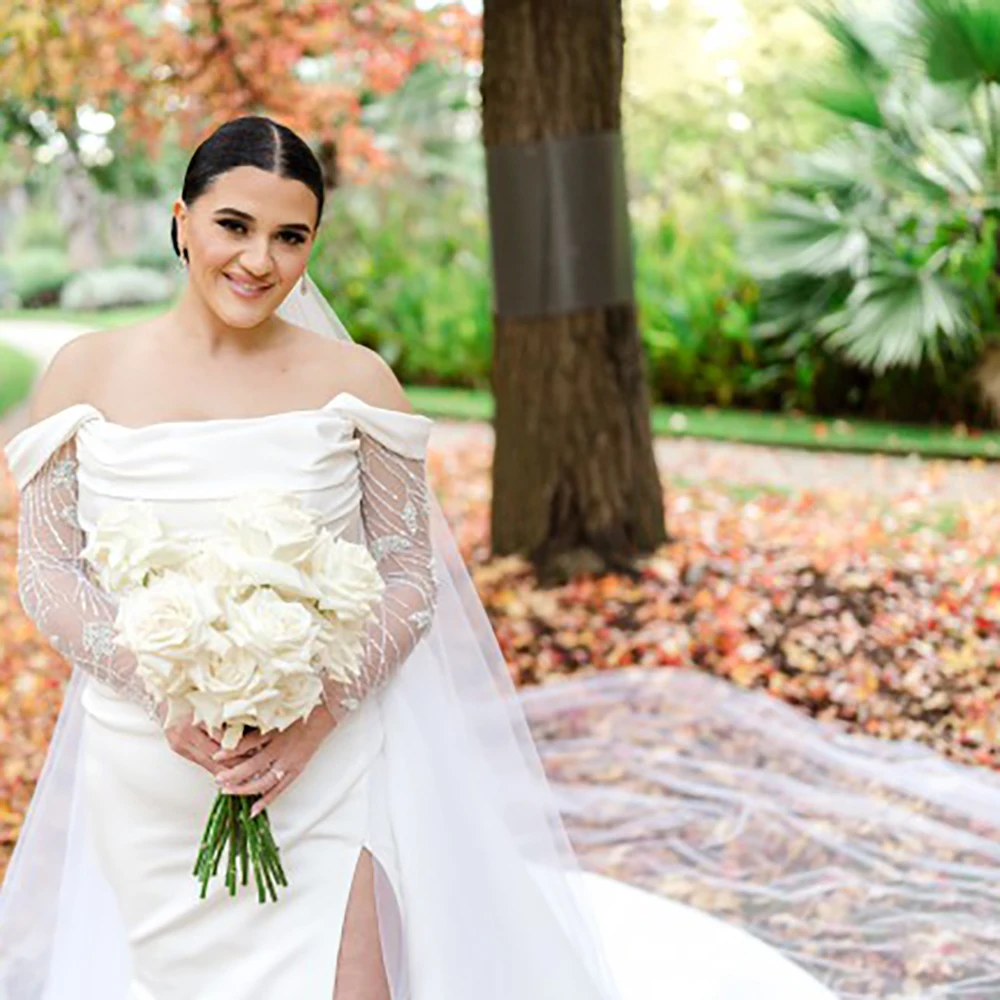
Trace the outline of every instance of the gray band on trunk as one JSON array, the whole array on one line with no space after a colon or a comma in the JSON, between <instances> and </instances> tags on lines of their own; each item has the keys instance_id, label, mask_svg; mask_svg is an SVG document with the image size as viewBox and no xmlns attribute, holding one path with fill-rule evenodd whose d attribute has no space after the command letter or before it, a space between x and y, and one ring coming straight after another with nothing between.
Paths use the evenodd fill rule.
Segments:
<instances>
[{"instance_id":1,"label":"gray band on trunk","mask_svg":"<svg viewBox=\"0 0 1000 1000\"><path fill-rule=\"evenodd\" d=\"M633 256L621 133L607 133L491 147L486 152L495 302L497 314L503 317L529 317L555 315L632 302L634 291Z\"/></svg>"}]
</instances>

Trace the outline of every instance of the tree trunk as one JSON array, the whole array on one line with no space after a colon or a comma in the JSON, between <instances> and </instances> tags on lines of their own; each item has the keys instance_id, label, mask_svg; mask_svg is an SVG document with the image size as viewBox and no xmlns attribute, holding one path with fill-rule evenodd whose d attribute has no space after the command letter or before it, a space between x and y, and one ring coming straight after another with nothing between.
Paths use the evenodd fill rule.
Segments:
<instances>
[{"instance_id":1,"label":"tree trunk","mask_svg":"<svg viewBox=\"0 0 1000 1000\"><path fill-rule=\"evenodd\" d=\"M627 294L617 303L544 315L495 314L493 366L496 449L493 470L492 545L496 554L520 553L529 557L547 581L563 580L582 571L599 572L630 567L635 556L652 550L666 540L662 493L653 456L648 393L631 284L631 246L629 242ZM487 149L619 133L624 41L620 0L485 0L482 94L484 139ZM495 237L498 214L508 209L491 194Z\"/></svg>"}]
</instances>

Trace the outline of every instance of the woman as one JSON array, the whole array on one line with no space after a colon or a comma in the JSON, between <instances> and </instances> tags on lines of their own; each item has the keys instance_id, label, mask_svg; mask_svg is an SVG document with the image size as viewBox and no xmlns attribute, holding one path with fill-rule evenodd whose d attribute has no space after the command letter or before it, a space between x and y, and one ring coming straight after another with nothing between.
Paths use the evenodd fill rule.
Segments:
<instances>
[{"instance_id":1,"label":"woman","mask_svg":"<svg viewBox=\"0 0 1000 1000\"><path fill-rule=\"evenodd\" d=\"M377 355L346 340L305 274L324 206L320 165L299 136L267 118L247 116L224 125L194 151L174 213L172 241L189 277L181 298L167 314L129 329L85 335L60 350L32 398L32 425L8 444L7 457L21 493L19 583L21 602L48 640L77 668L0 902L0 997L126 1000L330 1000L605 1000L616 995L573 874L574 862L489 625L427 486L424 461L431 421L413 413L393 374ZM204 729L187 723L168 726L136 677L134 658L111 642L116 603L87 572L80 550L103 509L124 499L145 499L171 528L209 530L223 501L260 486L295 492L340 536L367 544L387 584L376 622L366 635L364 676L348 688L327 680L322 705L286 731L247 737L228 755ZM220 883L202 900L191 871L202 823L220 786L225 793L263 794L290 884L277 902L261 906L250 890L231 898Z\"/></svg>"}]
</instances>

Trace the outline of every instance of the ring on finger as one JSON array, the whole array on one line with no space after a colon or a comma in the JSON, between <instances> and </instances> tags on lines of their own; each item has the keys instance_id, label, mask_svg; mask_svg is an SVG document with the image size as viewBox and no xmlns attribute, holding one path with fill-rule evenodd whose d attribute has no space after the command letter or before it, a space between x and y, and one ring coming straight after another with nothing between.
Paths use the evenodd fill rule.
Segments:
<instances>
[{"instance_id":1,"label":"ring on finger","mask_svg":"<svg viewBox=\"0 0 1000 1000\"><path fill-rule=\"evenodd\" d=\"M274 775L275 779L279 782L283 780L286 774L284 770L279 767L277 767L272 763L269 769L269 772Z\"/></svg>"}]
</instances>

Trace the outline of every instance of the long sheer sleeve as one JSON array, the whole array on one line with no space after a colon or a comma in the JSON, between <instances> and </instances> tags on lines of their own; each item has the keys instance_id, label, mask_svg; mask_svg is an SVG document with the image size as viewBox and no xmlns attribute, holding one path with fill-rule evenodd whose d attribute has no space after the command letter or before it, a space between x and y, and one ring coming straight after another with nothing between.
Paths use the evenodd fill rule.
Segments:
<instances>
[{"instance_id":1,"label":"long sheer sleeve","mask_svg":"<svg viewBox=\"0 0 1000 1000\"><path fill-rule=\"evenodd\" d=\"M367 434L361 433L359 455L361 487L361 515L366 542L386 585L374 619L366 629L363 640L363 662L360 676L347 685L328 678L324 682L326 705L337 719L358 708L363 701L387 682L430 628L436 607L437 585L433 568L433 549L430 531L429 489L424 459L404 456Z\"/></svg>"},{"instance_id":2,"label":"long sheer sleeve","mask_svg":"<svg viewBox=\"0 0 1000 1000\"><path fill-rule=\"evenodd\" d=\"M142 707L152 719L158 718L155 699L147 693L137 675L134 655L112 643L118 600L95 583L81 554L86 541L77 516L78 487L75 437L58 447L21 491L18 546L18 593L23 609L49 643L70 663Z\"/></svg>"}]
</instances>

